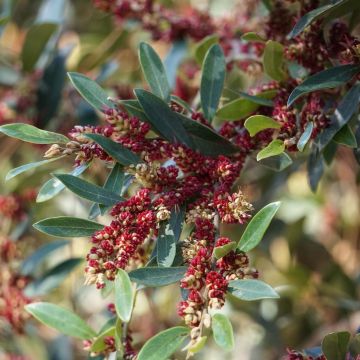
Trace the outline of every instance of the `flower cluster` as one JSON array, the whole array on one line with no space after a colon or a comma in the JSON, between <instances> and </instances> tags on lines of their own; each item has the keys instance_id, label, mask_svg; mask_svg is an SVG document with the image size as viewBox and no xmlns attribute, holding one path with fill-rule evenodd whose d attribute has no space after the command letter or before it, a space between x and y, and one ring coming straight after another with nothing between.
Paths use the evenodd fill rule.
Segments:
<instances>
[{"instance_id":1,"label":"flower cluster","mask_svg":"<svg viewBox=\"0 0 360 360\"><path fill-rule=\"evenodd\" d=\"M325 356L323 355L316 356L304 355L303 353L295 351L296 350L287 349L287 354L284 360L326 360Z\"/></svg>"}]
</instances>

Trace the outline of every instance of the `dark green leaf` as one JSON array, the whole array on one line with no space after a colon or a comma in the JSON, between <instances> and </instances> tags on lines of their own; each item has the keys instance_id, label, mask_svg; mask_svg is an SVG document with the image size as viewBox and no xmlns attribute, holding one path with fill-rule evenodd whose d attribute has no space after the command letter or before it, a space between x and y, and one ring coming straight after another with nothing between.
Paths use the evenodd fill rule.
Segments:
<instances>
[{"instance_id":1,"label":"dark green leaf","mask_svg":"<svg viewBox=\"0 0 360 360\"><path fill-rule=\"evenodd\" d=\"M145 78L149 85L153 93L162 99L167 102L170 100L170 88L165 70L161 60L157 54L149 44L142 42L139 47L139 58L140 62Z\"/></svg>"},{"instance_id":2,"label":"dark green leaf","mask_svg":"<svg viewBox=\"0 0 360 360\"><path fill-rule=\"evenodd\" d=\"M284 142L282 140L276 139L271 142L263 149L257 154L257 161L259 161L266 158L278 155L284 152L285 148Z\"/></svg>"},{"instance_id":3,"label":"dark green leaf","mask_svg":"<svg viewBox=\"0 0 360 360\"><path fill-rule=\"evenodd\" d=\"M273 288L269 285L259 280L251 279L244 279L242 280L234 280L229 282L229 292L234 296L242 300L246 301L250 301L271 298L279 298L279 296Z\"/></svg>"},{"instance_id":4,"label":"dark green leaf","mask_svg":"<svg viewBox=\"0 0 360 360\"><path fill-rule=\"evenodd\" d=\"M176 253L176 239L172 230L169 223L162 223L160 227L156 246L157 250L157 261L160 266L166 267L170 267L173 263Z\"/></svg>"},{"instance_id":5,"label":"dark green leaf","mask_svg":"<svg viewBox=\"0 0 360 360\"><path fill-rule=\"evenodd\" d=\"M138 360L167 360L181 345L185 339L189 334L189 327L174 327L163 331L159 333L147 341L144 345L140 351L138 355Z\"/></svg>"},{"instance_id":6,"label":"dark green leaf","mask_svg":"<svg viewBox=\"0 0 360 360\"><path fill-rule=\"evenodd\" d=\"M211 317L212 319L211 324L214 338L215 342L223 349L226 351L231 351L234 347L234 338L232 326L227 316L222 314L218 313Z\"/></svg>"},{"instance_id":7,"label":"dark green leaf","mask_svg":"<svg viewBox=\"0 0 360 360\"><path fill-rule=\"evenodd\" d=\"M113 205L124 200L123 198L116 194L108 190L101 187L78 178L72 175L66 174L53 174L53 176L60 180L67 188L79 196L86 199L100 204L109 205Z\"/></svg>"},{"instance_id":8,"label":"dark green leaf","mask_svg":"<svg viewBox=\"0 0 360 360\"><path fill-rule=\"evenodd\" d=\"M146 116L144 111L138 101L139 100L134 99L131 99L127 100L121 100L119 101L120 105L122 105L129 114L133 116L137 117L141 120L150 123L149 119Z\"/></svg>"},{"instance_id":9,"label":"dark green leaf","mask_svg":"<svg viewBox=\"0 0 360 360\"><path fill-rule=\"evenodd\" d=\"M259 132L266 129L277 129L281 128L281 125L273 119L267 116L261 115L254 115L250 117L245 121L244 126L248 131L251 137L255 135Z\"/></svg>"},{"instance_id":10,"label":"dark green leaf","mask_svg":"<svg viewBox=\"0 0 360 360\"><path fill-rule=\"evenodd\" d=\"M316 192L318 185L319 182L323 174L324 170L324 162L323 155L319 152L318 148L314 147L312 150L308 159L307 165L308 177L310 187L313 192Z\"/></svg>"},{"instance_id":11,"label":"dark green leaf","mask_svg":"<svg viewBox=\"0 0 360 360\"><path fill-rule=\"evenodd\" d=\"M68 75L72 83L77 90L85 100L97 110L104 111L109 108L114 108L115 104L109 100L108 101L108 96L106 92L94 81L87 77L81 74L74 72L69 72Z\"/></svg>"},{"instance_id":12,"label":"dark green leaf","mask_svg":"<svg viewBox=\"0 0 360 360\"><path fill-rule=\"evenodd\" d=\"M347 349L350 338L350 334L347 332L338 332L336 333L331 333L325 336L322 342L322 350L327 360L346 360Z\"/></svg>"},{"instance_id":13,"label":"dark green leaf","mask_svg":"<svg viewBox=\"0 0 360 360\"><path fill-rule=\"evenodd\" d=\"M150 287L156 287L168 285L179 281L184 275L188 267L172 267L168 268L162 267L145 267L143 268L137 269L130 272L129 276L132 281L145 286Z\"/></svg>"},{"instance_id":14,"label":"dark green leaf","mask_svg":"<svg viewBox=\"0 0 360 360\"><path fill-rule=\"evenodd\" d=\"M281 81L285 80L287 76L284 70L283 65L284 60L283 59L284 47L279 43L270 39L266 44L264 51L263 57L263 61L264 71L268 76L277 81Z\"/></svg>"},{"instance_id":15,"label":"dark green leaf","mask_svg":"<svg viewBox=\"0 0 360 360\"><path fill-rule=\"evenodd\" d=\"M129 322L131 317L132 312L134 303L134 296L135 294L129 277L126 271L119 269L116 276L115 283L115 306L116 312L120 319L124 322Z\"/></svg>"},{"instance_id":16,"label":"dark green leaf","mask_svg":"<svg viewBox=\"0 0 360 360\"><path fill-rule=\"evenodd\" d=\"M219 259L223 257L233 250L237 247L237 244L234 242L230 242L230 243L220 246L214 248L214 255L216 259Z\"/></svg>"},{"instance_id":17,"label":"dark green leaf","mask_svg":"<svg viewBox=\"0 0 360 360\"><path fill-rule=\"evenodd\" d=\"M44 324L50 327L55 329L64 334L67 335L85 340L90 339L96 335L95 331L88 326L83 320L73 313L68 310L56 305L48 303L42 302L38 302L36 303L32 303L25 306L26 311L28 312Z\"/></svg>"},{"instance_id":18,"label":"dark green leaf","mask_svg":"<svg viewBox=\"0 0 360 360\"><path fill-rule=\"evenodd\" d=\"M247 252L253 249L259 244L263 237L272 220L275 215L281 204L280 202L275 202L267 205L260 210L251 220L247 226L238 244L238 249Z\"/></svg>"},{"instance_id":19,"label":"dark green leaf","mask_svg":"<svg viewBox=\"0 0 360 360\"><path fill-rule=\"evenodd\" d=\"M35 23L29 30L26 35L23 47L22 46L21 58L23 66L23 70L27 72L32 71L43 51L50 38L53 34L57 28L57 25L53 23Z\"/></svg>"},{"instance_id":20,"label":"dark green leaf","mask_svg":"<svg viewBox=\"0 0 360 360\"><path fill-rule=\"evenodd\" d=\"M289 107L296 100L300 97L310 92L325 89L334 88L342 85L350 81L360 70L360 65L354 65L348 64L332 67L322 71L311 76L293 90L288 99L287 106Z\"/></svg>"},{"instance_id":21,"label":"dark green leaf","mask_svg":"<svg viewBox=\"0 0 360 360\"><path fill-rule=\"evenodd\" d=\"M352 340L350 341L349 348L350 354L355 357L355 356L360 354L360 334L356 334Z\"/></svg>"},{"instance_id":22,"label":"dark green leaf","mask_svg":"<svg viewBox=\"0 0 360 360\"><path fill-rule=\"evenodd\" d=\"M200 88L200 94L202 110L203 110L205 118L210 122L214 117L218 107L223 88L225 77L225 72L226 64L224 55L220 45L216 44L209 49L205 57L202 68L202 74Z\"/></svg>"},{"instance_id":23,"label":"dark green leaf","mask_svg":"<svg viewBox=\"0 0 360 360\"><path fill-rule=\"evenodd\" d=\"M94 141L102 147L108 155L109 155L115 160L121 164L125 166L142 162L141 158L131 151L120 144L115 142L108 138L98 134L86 134L85 136L89 138Z\"/></svg>"},{"instance_id":24,"label":"dark green leaf","mask_svg":"<svg viewBox=\"0 0 360 360\"><path fill-rule=\"evenodd\" d=\"M265 43L266 40L261 37L261 36L254 32L247 32L241 36L241 39L246 41L253 42L258 42Z\"/></svg>"},{"instance_id":25,"label":"dark green leaf","mask_svg":"<svg viewBox=\"0 0 360 360\"><path fill-rule=\"evenodd\" d=\"M233 93L238 95L243 98L249 100L249 101L254 103L260 105L271 107L274 105L272 100L270 99L272 98L276 95L277 91L275 90L268 90L261 93L257 95L251 95L245 92L235 90L227 88L224 89L227 90Z\"/></svg>"},{"instance_id":26,"label":"dark green leaf","mask_svg":"<svg viewBox=\"0 0 360 360\"><path fill-rule=\"evenodd\" d=\"M304 131L298 141L297 146L298 150L302 152L307 144L311 137L314 125L313 122L309 122L306 126Z\"/></svg>"},{"instance_id":27,"label":"dark green leaf","mask_svg":"<svg viewBox=\"0 0 360 360\"><path fill-rule=\"evenodd\" d=\"M282 154L268 158L259 161L259 164L274 171L278 172L282 171L291 165L293 162L289 155L288 154L284 152Z\"/></svg>"},{"instance_id":28,"label":"dark green leaf","mask_svg":"<svg viewBox=\"0 0 360 360\"><path fill-rule=\"evenodd\" d=\"M49 218L42 220L34 224L33 227L40 231L49 235L63 237L87 237L92 235L96 231L103 229L103 225L95 222L79 218L60 216L62 217L57 217Z\"/></svg>"},{"instance_id":29,"label":"dark green leaf","mask_svg":"<svg viewBox=\"0 0 360 360\"><path fill-rule=\"evenodd\" d=\"M357 142L355 136L350 127L346 124L345 126L338 131L335 135L333 139L336 143L347 146L352 148L356 148L357 146Z\"/></svg>"},{"instance_id":30,"label":"dark green leaf","mask_svg":"<svg viewBox=\"0 0 360 360\"><path fill-rule=\"evenodd\" d=\"M219 42L219 36L217 35L209 35L201 40L196 46L195 51L195 59L200 66L202 65L206 54L210 47Z\"/></svg>"},{"instance_id":31,"label":"dark green leaf","mask_svg":"<svg viewBox=\"0 0 360 360\"><path fill-rule=\"evenodd\" d=\"M68 143L69 139L63 135L39 129L33 126L28 124L18 123L8 124L0 126L0 132L1 132L8 136L27 142L38 144Z\"/></svg>"}]
</instances>

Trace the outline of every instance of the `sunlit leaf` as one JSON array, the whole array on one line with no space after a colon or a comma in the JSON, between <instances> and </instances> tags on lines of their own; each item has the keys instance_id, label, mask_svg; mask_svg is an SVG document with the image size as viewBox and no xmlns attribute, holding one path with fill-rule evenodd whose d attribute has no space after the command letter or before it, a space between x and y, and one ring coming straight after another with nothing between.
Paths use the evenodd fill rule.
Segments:
<instances>
[{"instance_id":1,"label":"sunlit leaf","mask_svg":"<svg viewBox=\"0 0 360 360\"><path fill-rule=\"evenodd\" d=\"M245 279L241 280L234 280L229 282L229 292L234 296L242 300L249 301L272 298L279 298L279 296L273 288L269 285L259 280L251 279Z\"/></svg>"},{"instance_id":2,"label":"sunlit leaf","mask_svg":"<svg viewBox=\"0 0 360 360\"><path fill-rule=\"evenodd\" d=\"M211 317L213 318L211 323L214 339L219 346L226 351L231 351L234 347L234 338L232 326L227 316L222 314L218 313Z\"/></svg>"}]
</instances>

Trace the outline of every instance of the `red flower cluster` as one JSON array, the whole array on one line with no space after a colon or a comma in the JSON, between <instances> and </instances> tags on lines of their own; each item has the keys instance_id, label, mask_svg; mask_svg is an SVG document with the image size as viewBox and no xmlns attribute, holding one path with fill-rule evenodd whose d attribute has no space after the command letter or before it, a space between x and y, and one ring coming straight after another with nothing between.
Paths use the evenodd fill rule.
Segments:
<instances>
[{"instance_id":1,"label":"red flower cluster","mask_svg":"<svg viewBox=\"0 0 360 360\"><path fill-rule=\"evenodd\" d=\"M325 356L324 355L316 356L308 356L294 350L288 349L287 350L287 354L284 360L326 360Z\"/></svg>"}]
</instances>

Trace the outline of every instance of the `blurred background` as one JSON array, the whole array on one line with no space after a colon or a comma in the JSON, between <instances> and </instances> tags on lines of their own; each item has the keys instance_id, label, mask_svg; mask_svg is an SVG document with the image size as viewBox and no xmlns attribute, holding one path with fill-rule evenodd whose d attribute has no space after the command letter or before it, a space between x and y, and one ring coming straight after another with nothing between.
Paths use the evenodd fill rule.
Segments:
<instances>
[{"instance_id":1,"label":"blurred background","mask_svg":"<svg viewBox=\"0 0 360 360\"><path fill-rule=\"evenodd\" d=\"M257 268L262 279L277 289L282 298L276 301L267 300L251 303L229 298L225 308L234 327L236 344L234 352L225 354L211 342L194 359L221 359L235 360L282 359L287 347L301 349L319 346L323 337L331 331L345 330L355 334L360 324L359 280L360 238L359 168L351 150L343 147L337 151L334 162L326 169L316 194L312 193L308 184L305 155L298 155L292 166L281 172L258 166L254 160L248 160L238 183L257 210L271 201L282 200L282 206L260 246L249 254L253 266ZM176 92L187 100L193 96L199 83L198 66L194 60L192 40L175 40L171 42L152 39L147 31L133 21L120 22L96 8L91 0L1 0L0 8L0 124L15 122L29 123L48 130L66 133L76 124L93 125L101 121L101 116L80 98L67 79L66 71L77 71L95 79L115 98L132 98L132 88L143 84L137 57L137 47L140 41L149 41L166 61ZM42 185L48 181L52 171L71 171L72 163L51 163L6 182L5 175L11 169L26 163L41 160L45 147L26 144L0 135L0 359L63 360L88 358L81 342L65 337L29 318L23 308L26 303L36 300L49 301L72 309L98 330L112 316L106 306L113 301L109 295L83 283L84 257L89 246L87 238L67 240L50 238L32 229L31 224L45 217L63 215L87 217L90 204L67 191L49 201L37 195ZM178 323L176 305L180 298L178 286L141 291L137 299L132 330L135 345L140 344L160 330ZM185 14L192 8L207 9L216 18L237 17L241 27L247 11L257 5L258 27L266 16L266 8L256 1L217 0L209 1L165 1L159 2L176 12ZM248 74L236 68L227 81L241 89L262 83L256 74ZM243 232L241 226L223 226L222 233L237 241ZM99 163L86 175L102 184L105 174ZM180 351L175 359L184 359Z\"/></svg>"}]
</instances>

